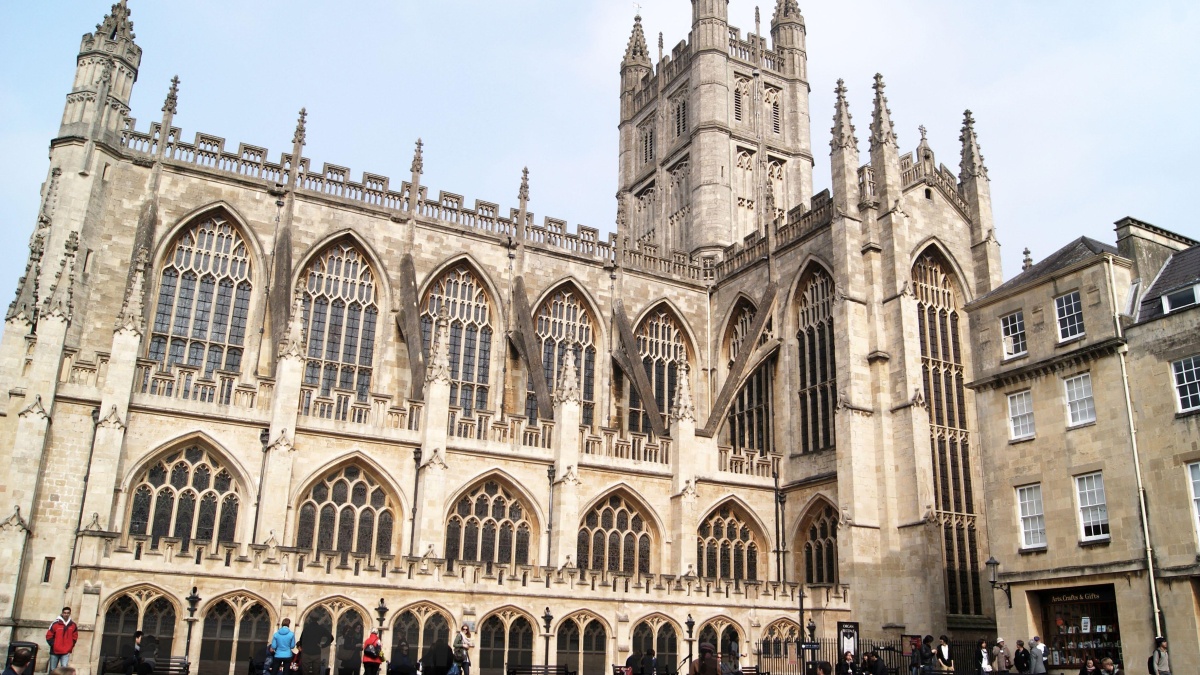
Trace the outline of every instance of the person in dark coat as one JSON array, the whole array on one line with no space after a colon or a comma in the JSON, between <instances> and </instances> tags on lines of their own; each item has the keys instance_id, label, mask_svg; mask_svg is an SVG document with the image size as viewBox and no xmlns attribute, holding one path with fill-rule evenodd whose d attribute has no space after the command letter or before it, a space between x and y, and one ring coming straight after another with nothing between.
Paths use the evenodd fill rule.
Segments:
<instances>
[{"instance_id":1,"label":"person in dark coat","mask_svg":"<svg viewBox=\"0 0 1200 675\"><path fill-rule=\"evenodd\" d=\"M33 654L31 650L27 648L17 648L14 651L9 664L3 671L3 675L24 675L30 670L30 666L33 659Z\"/></svg>"},{"instance_id":2,"label":"person in dark coat","mask_svg":"<svg viewBox=\"0 0 1200 675\"><path fill-rule=\"evenodd\" d=\"M1025 674L1029 673L1031 668L1031 656L1029 650L1026 648L1023 640L1017 640L1017 646L1013 656L1013 663L1015 668L1018 673Z\"/></svg>"},{"instance_id":3,"label":"person in dark coat","mask_svg":"<svg viewBox=\"0 0 1200 675\"><path fill-rule=\"evenodd\" d=\"M635 648L630 653L625 662L625 666L628 670L626 675L642 675L641 668L642 655L639 649Z\"/></svg>"},{"instance_id":4,"label":"person in dark coat","mask_svg":"<svg viewBox=\"0 0 1200 675\"><path fill-rule=\"evenodd\" d=\"M453 651L446 639L440 638L427 648L421 659L423 675L446 675L454 662Z\"/></svg>"},{"instance_id":5,"label":"person in dark coat","mask_svg":"<svg viewBox=\"0 0 1200 675\"><path fill-rule=\"evenodd\" d=\"M410 649L407 641L402 641L397 648L397 653L393 654L387 669L387 675L416 675L417 672L416 663L410 654Z\"/></svg>"},{"instance_id":6,"label":"person in dark coat","mask_svg":"<svg viewBox=\"0 0 1200 675\"><path fill-rule=\"evenodd\" d=\"M136 672L140 672L139 667L143 664L142 646L143 632L139 630L134 632L133 637L133 642L126 647L123 654L125 675L132 675Z\"/></svg>"}]
</instances>

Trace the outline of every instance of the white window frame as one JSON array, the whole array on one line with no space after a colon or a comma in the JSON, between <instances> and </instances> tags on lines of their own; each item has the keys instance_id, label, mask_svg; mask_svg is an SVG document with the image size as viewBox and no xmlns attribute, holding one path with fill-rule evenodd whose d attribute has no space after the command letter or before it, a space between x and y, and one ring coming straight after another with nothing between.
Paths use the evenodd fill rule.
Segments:
<instances>
[{"instance_id":1,"label":"white window frame","mask_svg":"<svg viewBox=\"0 0 1200 675\"><path fill-rule=\"evenodd\" d=\"M1172 384L1175 390L1175 396L1178 412L1185 413L1195 411L1200 411L1200 354L1188 357L1172 362L1171 372ZM1185 397L1196 401L1196 405L1185 405Z\"/></svg>"},{"instance_id":2,"label":"white window frame","mask_svg":"<svg viewBox=\"0 0 1200 675\"><path fill-rule=\"evenodd\" d=\"M1037 549L1046 548L1047 544L1044 513L1044 507L1040 482L1015 488L1018 522L1020 528L1021 544L1021 549ZM1040 536L1040 541L1035 540Z\"/></svg>"},{"instance_id":3,"label":"white window frame","mask_svg":"<svg viewBox=\"0 0 1200 675\"><path fill-rule=\"evenodd\" d=\"M1056 321L1059 338L1059 342L1063 342L1081 337L1087 333L1083 319L1082 300L1079 290L1075 290L1055 298ZM1064 326L1064 320L1078 316L1078 331L1070 334L1065 334L1065 329L1071 329L1075 326L1072 322ZM1077 311L1070 314L1064 314L1064 302L1079 306Z\"/></svg>"},{"instance_id":4,"label":"white window frame","mask_svg":"<svg viewBox=\"0 0 1200 675\"><path fill-rule=\"evenodd\" d=\"M1187 465L1188 474L1189 492L1192 502L1192 512L1193 516L1192 521L1196 531L1197 536L1200 537L1200 460Z\"/></svg>"},{"instance_id":5,"label":"white window frame","mask_svg":"<svg viewBox=\"0 0 1200 675\"><path fill-rule=\"evenodd\" d=\"M1096 471L1074 477L1081 541L1102 541L1111 539L1111 522L1108 516L1106 496L1102 472ZM1102 527L1106 531L1101 533L1087 534L1087 527Z\"/></svg>"},{"instance_id":6,"label":"white window frame","mask_svg":"<svg viewBox=\"0 0 1200 675\"><path fill-rule=\"evenodd\" d=\"M1200 303L1200 284L1189 287L1180 288L1168 293L1164 294L1161 298L1164 314L1167 314L1195 306ZM1172 296L1180 294L1186 291L1190 291L1192 295L1192 300L1190 303L1176 306L1172 306L1168 299Z\"/></svg>"},{"instance_id":7,"label":"white window frame","mask_svg":"<svg viewBox=\"0 0 1200 675\"><path fill-rule=\"evenodd\" d=\"M1008 394L1008 415L1011 440L1021 440L1032 438L1036 435L1032 394L1031 388ZM1027 407L1019 412L1014 411L1014 402L1021 402ZM1027 429L1024 421L1024 417L1028 417ZM1018 418L1022 419L1018 423Z\"/></svg>"},{"instance_id":8,"label":"white window frame","mask_svg":"<svg viewBox=\"0 0 1200 675\"><path fill-rule=\"evenodd\" d=\"M1064 378L1064 395L1066 404L1067 424L1068 428L1094 423L1096 419L1094 399L1090 376L1090 371L1070 377Z\"/></svg>"},{"instance_id":9,"label":"white window frame","mask_svg":"<svg viewBox=\"0 0 1200 675\"><path fill-rule=\"evenodd\" d=\"M1004 358L1009 359L1027 354L1028 343L1022 311L1018 310L1000 318ZM1016 351L1014 347L1018 335L1022 346L1021 351ZM1016 328L1010 332L1011 327Z\"/></svg>"}]
</instances>

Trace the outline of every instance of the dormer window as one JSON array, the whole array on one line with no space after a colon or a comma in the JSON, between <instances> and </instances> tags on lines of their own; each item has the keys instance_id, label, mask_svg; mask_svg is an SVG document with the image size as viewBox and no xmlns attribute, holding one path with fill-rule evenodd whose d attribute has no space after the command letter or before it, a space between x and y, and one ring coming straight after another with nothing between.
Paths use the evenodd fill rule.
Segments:
<instances>
[{"instance_id":1,"label":"dormer window","mask_svg":"<svg viewBox=\"0 0 1200 675\"><path fill-rule=\"evenodd\" d=\"M1167 294L1162 298L1164 313L1171 313L1197 304L1197 297L1200 296L1200 285L1196 285Z\"/></svg>"}]
</instances>

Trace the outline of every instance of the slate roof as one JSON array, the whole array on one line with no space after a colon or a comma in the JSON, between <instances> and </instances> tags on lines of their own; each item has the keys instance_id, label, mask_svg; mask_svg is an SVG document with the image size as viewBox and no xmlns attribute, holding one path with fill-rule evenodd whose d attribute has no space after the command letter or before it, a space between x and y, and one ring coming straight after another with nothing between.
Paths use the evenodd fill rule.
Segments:
<instances>
[{"instance_id":1,"label":"slate roof","mask_svg":"<svg viewBox=\"0 0 1200 675\"><path fill-rule=\"evenodd\" d=\"M985 298L1001 294L1018 287L1038 281L1087 258L1104 254L1119 255L1117 247L1083 236L1071 242L1022 272L982 297Z\"/></svg>"},{"instance_id":2,"label":"slate roof","mask_svg":"<svg viewBox=\"0 0 1200 675\"><path fill-rule=\"evenodd\" d=\"M1162 297L1172 292L1200 282L1200 246L1195 246L1173 254L1167 261L1157 277L1142 297L1137 319L1138 323L1146 322L1164 315Z\"/></svg>"}]
</instances>

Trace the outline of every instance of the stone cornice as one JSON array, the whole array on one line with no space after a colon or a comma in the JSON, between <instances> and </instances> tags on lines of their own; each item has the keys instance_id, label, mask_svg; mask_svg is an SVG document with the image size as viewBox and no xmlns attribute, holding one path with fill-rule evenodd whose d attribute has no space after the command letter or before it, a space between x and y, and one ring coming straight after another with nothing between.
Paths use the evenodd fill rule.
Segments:
<instances>
[{"instance_id":1,"label":"stone cornice","mask_svg":"<svg viewBox=\"0 0 1200 675\"><path fill-rule=\"evenodd\" d=\"M1038 378L1051 373L1062 370L1072 365L1090 362L1112 354L1126 344L1126 339L1111 337L1091 345L1017 368L967 383L966 387L973 390L988 390Z\"/></svg>"}]
</instances>

